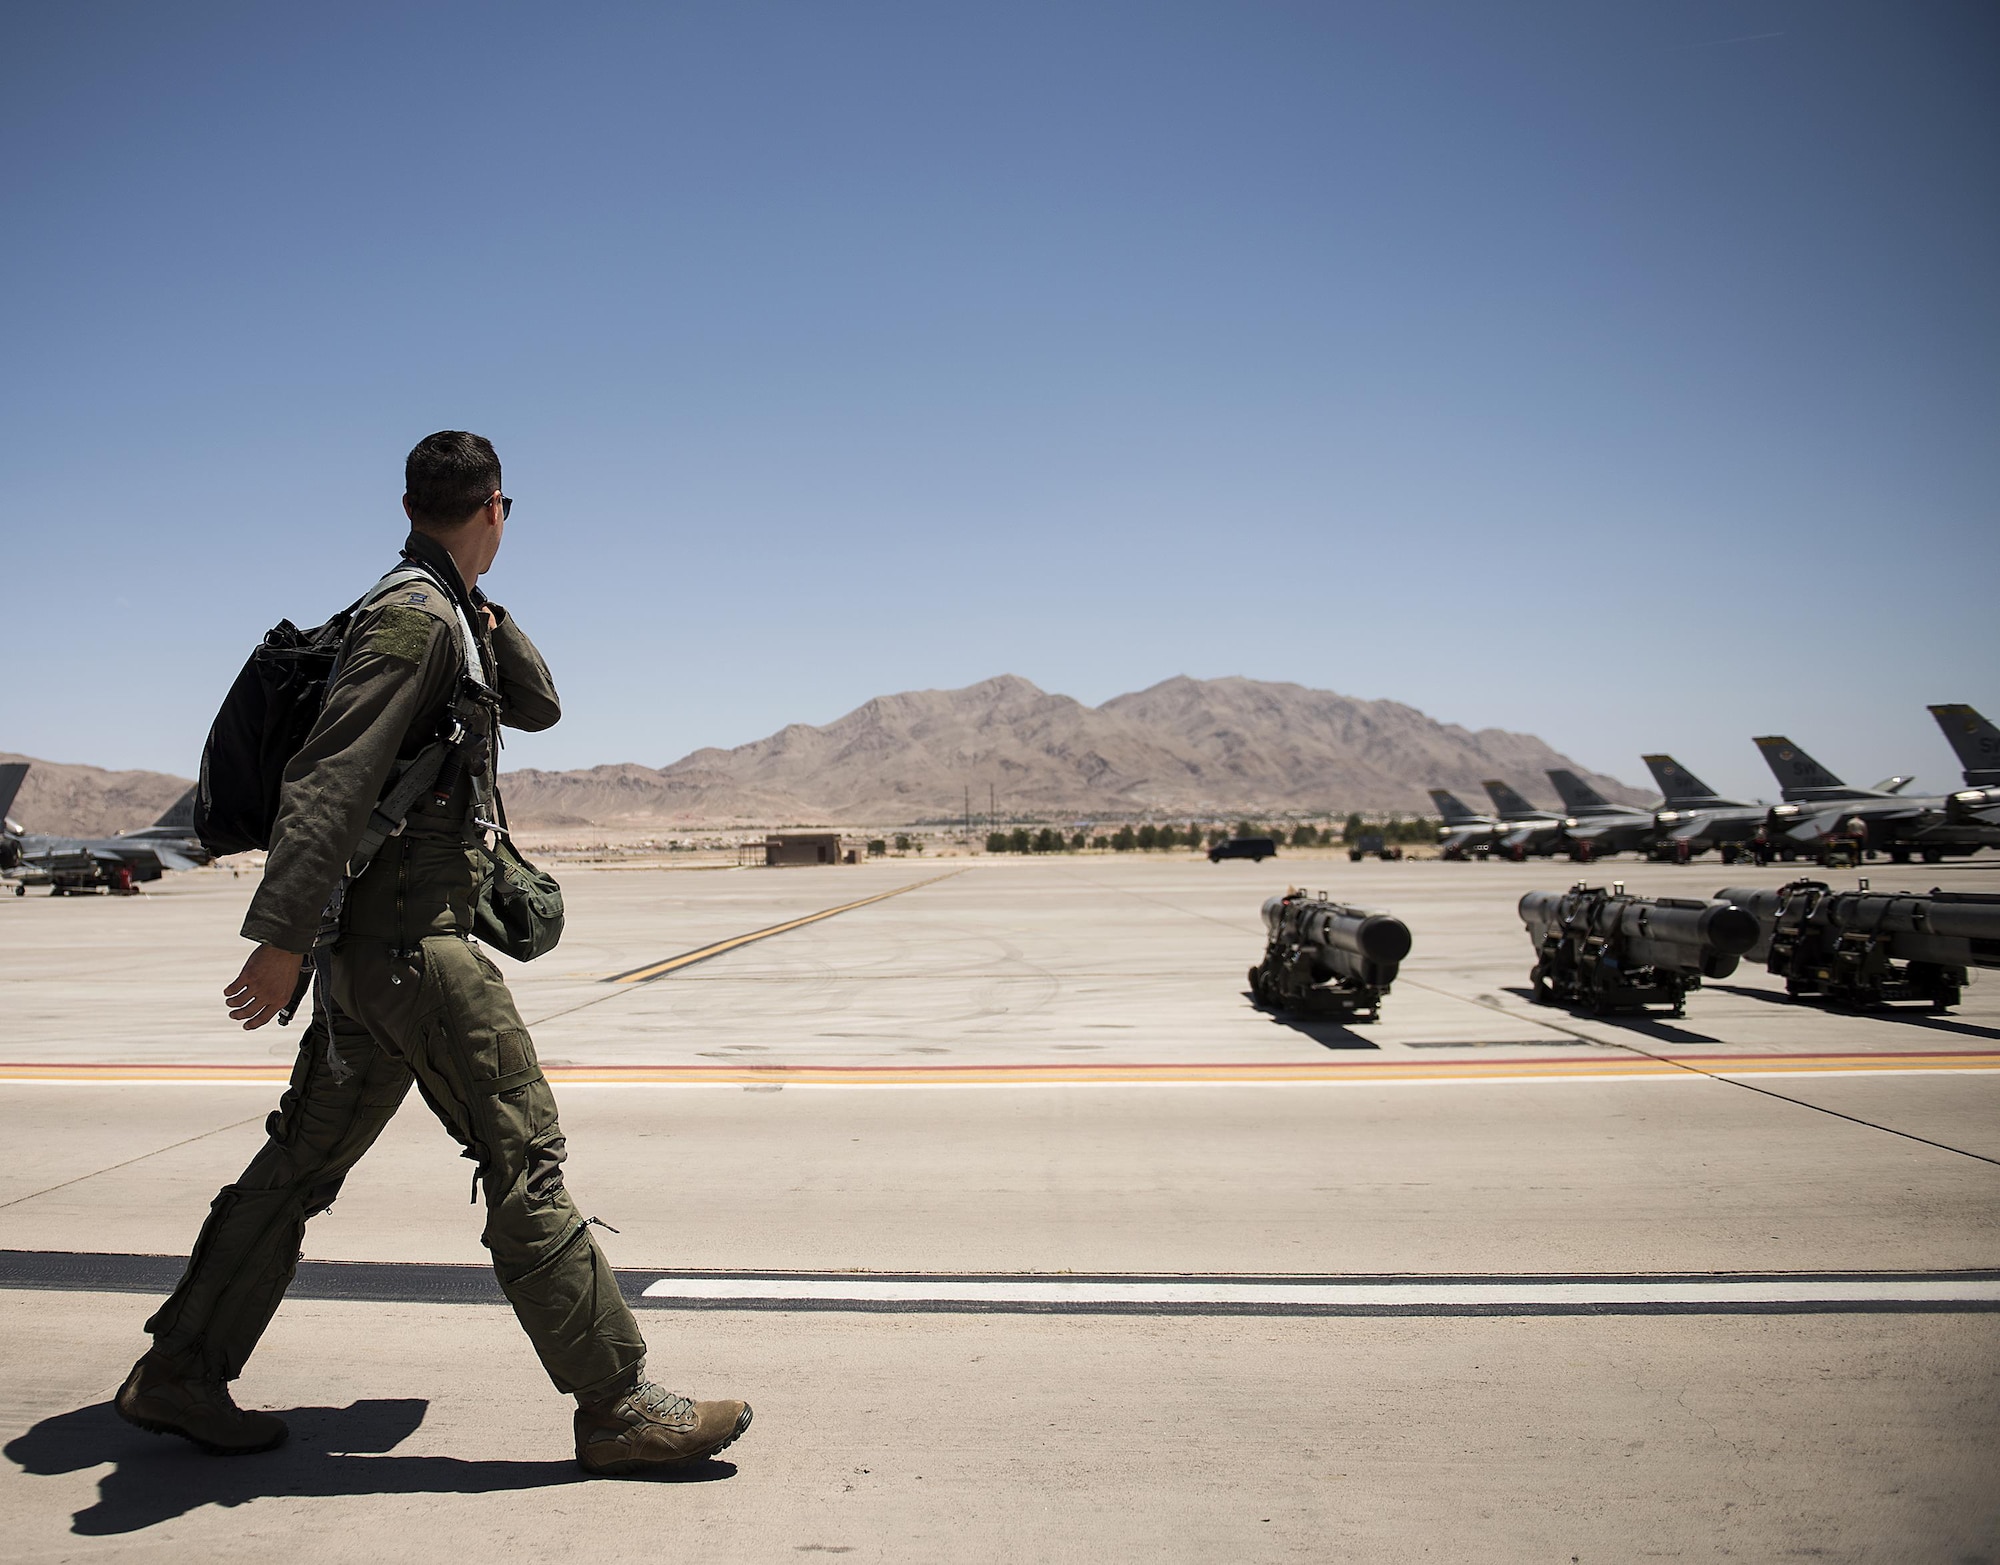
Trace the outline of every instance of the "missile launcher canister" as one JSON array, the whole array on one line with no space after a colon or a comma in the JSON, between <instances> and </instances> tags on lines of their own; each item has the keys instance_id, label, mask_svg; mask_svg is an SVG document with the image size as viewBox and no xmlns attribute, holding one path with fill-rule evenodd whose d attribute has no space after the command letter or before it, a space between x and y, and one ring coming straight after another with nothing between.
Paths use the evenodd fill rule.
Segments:
<instances>
[{"instance_id":1,"label":"missile launcher canister","mask_svg":"<svg viewBox=\"0 0 2000 1565\"><path fill-rule=\"evenodd\" d=\"M1345 1020L1374 1020L1413 942L1405 924L1387 913L1350 906L1295 890L1266 901L1262 910L1269 937L1264 958L1248 972L1251 991L1259 1006Z\"/></svg>"},{"instance_id":2,"label":"missile launcher canister","mask_svg":"<svg viewBox=\"0 0 2000 1565\"><path fill-rule=\"evenodd\" d=\"M1568 892L1528 892L1518 908L1538 955L1530 976L1537 1003L1574 1005L1600 1013L1666 1004L1675 1016L1683 1015L1686 993L1699 988L1702 978L1726 978L1757 939L1758 924L1750 914L1726 900L1648 899L1625 894L1619 882L1610 889L1579 884Z\"/></svg>"},{"instance_id":3,"label":"missile launcher canister","mask_svg":"<svg viewBox=\"0 0 2000 1565\"><path fill-rule=\"evenodd\" d=\"M1971 967L2000 968L2000 894L1931 892L1927 894L1867 891L1835 892L1822 881L1798 880L1777 889L1727 889L1718 894L1752 913L1759 926L1758 940L1748 954L1786 981L1788 992L1798 998L1818 997L1834 1005L1863 1008L1911 1000L1942 1008L1958 1004Z\"/></svg>"}]
</instances>

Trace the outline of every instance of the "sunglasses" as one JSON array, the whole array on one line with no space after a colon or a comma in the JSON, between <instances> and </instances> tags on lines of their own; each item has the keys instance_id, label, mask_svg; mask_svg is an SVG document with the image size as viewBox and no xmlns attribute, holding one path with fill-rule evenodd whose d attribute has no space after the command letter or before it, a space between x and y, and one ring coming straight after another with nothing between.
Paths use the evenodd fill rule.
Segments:
<instances>
[{"instance_id":1,"label":"sunglasses","mask_svg":"<svg viewBox=\"0 0 2000 1565\"><path fill-rule=\"evenodd\" d=\"M501 506L503 523L511 516L512 498L497 492L485 502L489 506L496 498Z\"/></svg>"}]
</instances>

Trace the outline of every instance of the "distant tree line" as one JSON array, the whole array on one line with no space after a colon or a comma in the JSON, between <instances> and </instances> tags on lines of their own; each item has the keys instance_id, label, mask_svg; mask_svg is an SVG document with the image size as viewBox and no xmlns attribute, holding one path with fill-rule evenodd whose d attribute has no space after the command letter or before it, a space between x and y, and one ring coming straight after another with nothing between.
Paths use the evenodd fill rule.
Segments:
<instances>
[{"instance_id":1,"label":"distant tree line","mask_svg":"<svg viewBox=\"0 0 2000 1565\"><path fill-rule=\"evenodd\" d=\"M1080 829L1068 834L1050 827L995 830L988 834L985 845L988 853L1040 854L1100 850L1119 852L1204 848L1237 836L1268 836L1297 848L1351 843L1367 832L1379 832L1385 842L1403 844L1436 842L1439 822L1422 816L1406 819L1396 816L1371 825L1357 812L1349 815L1339 830L1305 823L1290 827L1281 824L1263 825L1247 820L1237 822L1233 832L1224 826L1124 825L1111 834L1096 834Z\"/></svg>"},{"instance_id":2,"label":"distant tree line","mask_svg":"<svg viewBox=\"0 0 2000 1565\"><path fill-rule=\"evenodd\" d=\"M1147 824L1136 827L1128 824L1107 835L1078 830L1068 834L1046 827L1033 831L1023 827L989 833L985 849L990 853L1039 853L1078 852L1090 849L1117 851L1157 851L1184 847L1199 848L1206 842L1221 841L1228 833L1221 828L1205 829L1197 825L1184 826Z\"/></svg>"},{"instance_id":3,"label":"distant tree line","mask_svg":"<svg viewBox=\"0 0 2000 1565\"><path fill-rule=\"evenodd\" d=\"M1387 843L1406 844L1435 843L1439 836L1440 822L1434 818L1418 816L1407 820L1392 814L1386 821L1370 824L1357 812L1349 814L1342 828L1341 841L1350 844L1367 832L1379 833Z\"/></svg>"}]
</instances>

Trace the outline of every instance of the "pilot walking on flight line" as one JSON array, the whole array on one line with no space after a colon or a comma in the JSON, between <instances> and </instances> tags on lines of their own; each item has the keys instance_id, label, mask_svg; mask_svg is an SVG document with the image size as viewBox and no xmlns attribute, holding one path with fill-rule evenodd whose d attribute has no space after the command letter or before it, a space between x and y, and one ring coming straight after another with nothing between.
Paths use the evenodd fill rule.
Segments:
<instances>
[{"instance_id":1,"label":"pilot walking on flight line","mask_svg":"<svg viewBox=\"0 0 2000 1565\"><path fill-rule=\"evenodd\" d=\"M625 1476L716 1453L745 1431L752 1413L742 1401L693 1402L646 1379L642 1333L563 1181L564 1142L552 1093L501 974L469 938L476 887L474 784L491 798L496 736L487 717L473 756L442 806L427 792L346 891L332 947L320 946L317 1009L264 1145L239 1180L218 1193L177 1289L145 1325L153 1340L115 1399L126 1420L227 1455L270 1449L288 1433L275 1415L238 1409L229 1393L294 1276L307 1219L331 1206L346 1175L395 1113L413 1083L476 1167L489 1212L483 1236L503 1290L557 1389L576 1396L576 1454L587 1470ZM444 590L396 591L356 615L318 721L286 772L265 875L241 929L257 945L225 996L246 1030L263 1026L293 998L306 953L397 762L424 750L460 701L461 672L473 673L499 695L497 721L532 732L555 724L561 709L544 663L526 634L475 585L496 557L511 506L492 445L479 435L444 430L421 441L406 460L407 561L426 568ZM460 611L472 619L483 669L466 671Z\"/></svg>"}]
</instances>

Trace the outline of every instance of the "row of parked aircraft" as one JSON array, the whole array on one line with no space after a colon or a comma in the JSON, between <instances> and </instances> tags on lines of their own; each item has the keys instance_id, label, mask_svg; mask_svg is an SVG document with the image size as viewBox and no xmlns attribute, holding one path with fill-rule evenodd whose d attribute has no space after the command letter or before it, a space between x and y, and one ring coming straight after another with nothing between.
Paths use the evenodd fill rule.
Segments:
<instances>
[{"instance_id":1,"label":"row of parked aircraft","mask_svg":"<svg viewBox=\"0 0 2000 1565\"><path fill-rule=\"evenodd\" d=\"M1962 764L1965 788L1939 796L1906 796L1911 776L1891 776L1868 788L1848 786L1783 735L1754 740L1781 786L1782 802L1775 805L1723 798L1666 754L1644 756L1664 798L1650 810L1610 802L1571 771L1553 768L1548 774L1564 806L1562 813L1535 808L1504 782L1485 781L1495 813L1476 812L1443 788L1429 791L1442 816L1441 843L1447 858L1552 856L1563 852L1580 862L1633 850L1657 859L1687 860L1715 847L1723 860L1816 857L1824 862L1841 853L1884 852L1897 864L1918 856L1928 864L2000 844L2000 730L1969 705L1949 704L1929 708Z\"/></svg>"},{"instance_id":2,"label":"row of parked aircraft","mask_svg":"<svg viewBox=\"0 0 2000 1565\"><path fill-rule=\"evenodd\" d=\"M0 877L13 883L16 895L24 895L30 885L47 885L53 895L99 891L130 892L139 884L160 879L164 871L191 869L210 862L212 857L193 832L194 788L190 788L154 825L106 838L70 838L31 832L11 817L10 811L30 767L26 762L0 763Z\"/></svg>"}]
</instances>

